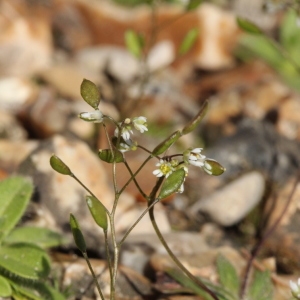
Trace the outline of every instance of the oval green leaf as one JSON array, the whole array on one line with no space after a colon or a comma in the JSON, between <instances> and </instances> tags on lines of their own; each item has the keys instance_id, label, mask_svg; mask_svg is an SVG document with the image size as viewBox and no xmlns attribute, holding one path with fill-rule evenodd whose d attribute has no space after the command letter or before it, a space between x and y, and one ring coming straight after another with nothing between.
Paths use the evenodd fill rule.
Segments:
<instances>
[{"instance_id":1,"label":"oval green leaf","mask_svg":"<svg viewBox=\"0 0 300 300\"><path fill-rule=\"evenodd\" d=\"M179 54L182 55L186 54L192 47L195 43L199 32L197 28L192 28L194 29L189 30L185 36L179 48Z\"/></svg>"},{"instance_id":2,"label":"oval green leaf","mask_svg":"<svg viewBox=\"0 0 300 300\"><path fill-rule=\"evenodd\" d=\"M112 150L108 149L100 149L98 153L99 158L103 161L107 162L108 163L114 163L112 162L119 163L124 162L124 159L123 154L119 151L115 149L113 150L115 152L112 152Z\"/></svg>"},{"instance_id":3,"label":"oval green leaf","mask_svg":"<svg viewBox=\"0 0 300 300\"><path fill-rule=\"evenodd\" d=\"M48 256L44 250L32 244L20 243L9 245L2 245L0 249L0 266L8 272L13 275L14 274L20 277L31 279L38 279L45 278L49 274L50 270L50 260Z\"/></svg>"},{"instance_id":4,"label":"oval green leaf","mask_svg":"<svg viewBox=\"0 0 300 300\"><path fill-rule=\"evenodd\" d=\"M70 169L60 158L55 155L52 155L50 159L50 164L53 169L57 172L64 175L72 175L72 173Z\"/></svg>"},{"instance_id":5,"label":"oval green leaf","mask_svg":"<svg viewBox=\"0 0 300 300\"><path fill-rule=\"evenodd\" d=\"M82 97L85 101L88 104L95 109L99 109L98 108L101 98L101 96L99 91L97 87L92 81L85 79L81 82L80 91Z\"/></svg>"},{"instance_id":6,"label":"oval green leaf","mask_svg":"<svg viewBox=\"0 0 300 300\"><path fill-rule=\"evenodd\" d=\"M78 223L74 215L72 214L70 214L70 225L75 243L77 247L82 253L86 253L86 245L85 240L82 233Z\"/></svg>"},{"instance_id":7,"label":"oval green leaf","mask_svg":"<svg viewBox=\"0 0 300 300\"><path fill-rule=\"evenodd\" d=\"M50 230L46 228L26 226L22 227L19 227L13 230L5 239L5 243L7 244L11 244L19 242L26 242L30 241L30 243L37 245L42 248L46 248L60 246L63 242L63 236L58 233Z\"/></svg>"},{"instance_id":8,"label":"oval green leaf","mask_svg":"<svg viewBox=\"0 0 300 300\"><path fill-rule=\"evenodd\" d=\"M181 135L181 132L179 131L177 131L173 133L167 138L157 146L155 148L152 152L153 157L154 156L157 156L163 153L167 150L178 140Z\"/></svg>"},{"instance_id":9,"label":"oval green leaf","mask_svg":"<svg viewBox=\"0 0 300 300\"><path fill-rule=\"evenodd\" d=\"M185 135L193 131L197 127L204 117L208 109L208 103L209 102L205 101L199 111L197 115L184 127L182 131L181 130L182 135Z\"/></svg>"},{"instance_id":10,"label":"oval green leaf","mask_svg":"<svg viewBox=\"0 0 300 300\"><path fill-rule=\"evenodd\" d=\"M252 22L248 20L243 18L237 17L237 23L239 27L240 28L244 31L248 33L255 34L263 34L262 30L256 25Z\"/></svg>"},{"instance_id":11,"label":"oval green leaf","mask_svg":"<svg viewBox=\"0 0 300 300\"><path fill-rule=\"evenodd\" d=\"M102 203L96 198L92 196L87 196L86 199L87 204L90 211L97 225L106 231L108 226L106 211L106 210Z\"/></svg>"},{"instance_id":12,"label":"oval green leaf","mask_svg":"<svg viewBox=\"0 0 300 300\"><path fill-rule=\"evenodd\" d=\"M11 177L0 182L0 244L4 237L6 237L19 221L25 211L30 199L33 192L33 184L29 179L21 177Z\"/></svg>"},{"instance_id":13,"label":"oval green leaf","mask_svg":"<svg viewBox=\"0 0 300 300\"><path fill-rule=\"evenodd\" d=\"M11 287L9 283L4 277L0 276L0 297L10 297L12 295L12 291Z\"/></svg>"},{"instance_id":14,"label":"oval green leaf","mask_svg":"<svg viewBox=\"0 0 300 300\"><path fill-rule=\"evenodd\" d=\"M135 31L131 30L127 30L125 33L125 43L127 48L129 52L138 58L141 56L143 46L143 42L141 36L138 35Z\"/></svg>"},{"instance_id":15,"label":"oval green leaf","mask_svg":"<svg viewBox=\"0 0 300 300\"><path fill-rule=\"evenodd\" d=\"M204 168L203 166L204 171L210 175L217 176L218 176L224 173L226 169L218 162L214 160L210 159L206 159L204 163Z\"/></svg>"},{"instance_id":16,"label":"oval green leaf","mask_svg":"<svg viewBox=\"0 0 300 300\"><path fill-rule=\"evenodd\" d=\"M163 184L158 197L159 200L163 199L178 191L180 187L184 181L186 174L185 170L183 168L179 168L166 178L166 179Z\"/></svg>"}]
</instances>

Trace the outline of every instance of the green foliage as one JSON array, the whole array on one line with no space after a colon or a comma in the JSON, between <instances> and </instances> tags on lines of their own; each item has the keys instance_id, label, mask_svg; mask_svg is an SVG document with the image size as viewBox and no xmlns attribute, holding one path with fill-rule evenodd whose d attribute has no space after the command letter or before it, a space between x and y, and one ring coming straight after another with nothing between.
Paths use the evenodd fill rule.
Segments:
<instances>
[{"instance_id":1,"label":"green foliage","mask_svg":"<svg viewBox=\"0 0 300 300\"><path fill-rule=\"evenodd\" d=\"M240 281L236 271L234 267L232 265L223 255L218 255L216 263L219 276L219 280L222 286L226 288L229 291L236 297L234 298L238 298L239 289L240 285Z\"/></svg>"},{"instance_id":2,"label":"green foliage","mask_svg":"<svg viewBox=\"0 0 300 300\"><path fill-rule=\"evenodd\" d=\"M91 81L90 80L84 79L81 84L80 91L82 97L85 101L88 104L96 110L97 110L100 103L101 97L100 93L96 85Z\"/></svg>"},{"instance_id":3,"label":"green foliage","mask_svg":"<svg viewBox=\"0 0 300 300\"><path fill-rule=\"evenodd\" d=\"M92 196L87 196L86 199L87 204L90 211L95 221L98 226L105 230L107 230L108 225L106 212L105 208L101 202L96 198Z\"/></svg>"},{"instance_id":4,"label":"green foliage","mask_svg":"<svg viewBox=\"0 0 300 300\"><path fill-rule=\"evenodd\" d=\"M189 30L186 34L180 46L179 50L179 54L182 55L186 54L193 46L195 43L199 33L197 28L192 28L194 29Z\"/></svg>"},{"instance_id":5,"label":"green foliage","mask_svg":"<svg viewBox=\"0 0 300 300\"><path fill-rule=\"evenodd\" d=\"M75 243L78 249L83 253L87 252L86 251L86 245L84 237L80 228L77 220L73 214L70 214L70 225Z\"/></svg>"},{"instance_id":6,"label":"green foliage","mask_svg":"<svg viewBox=\"0 0 300 300\"><path fill-rule=\"evenodd\" d=\"M189 1L186 7L186 10L189 11L196 9L203 1L204 0L189 0Z\"/></svg>"},{"instance_id":7,"label":"green foliage","mask_svg":"<svg viewBox=\"0 0 300 300\"><path fill-rule=\"evenodd\" d=\"M172 174L167 177L163 184L159 194L158 199L163 199L178 191L180 187L184 181L186 174L185 170L183 168L179 168L179 169L173 172Z\"/></svg>"},{"instance_id":8,"label":"green foliage","mask_svg":"<svg viewBox=\"0 0 300 300\"><path fill-rule=\"evenodd\" d=\"M50 245L57 245L61 239L54 233L46 229L26 228L14 228L25 211L31 197L33 190L33 185L28 179L21 177L12 177L0 182L0 209L1 231L0 258L0 297L12 297L15 299L48 299L55 300L64 299L60 293L54 290L43 281L48 275L50 271L50 260L45 250L42 248ZM46 234L50 238L49 243L44 240L48 238L43 235Z\"/></svg>"},{"instance_id":9,"label":"green foliage","mask_svg":"<svg viewBox=\"0 0 300 300\"><path fill-rule=\"evenodd\" d=\"M255 34L261 34L263 33L261 29L256 25L252 22L246 19L237 17L237 23L239 27L243 30L248 33Z\"/></svg>"},{"instance_id":10,"label":"green foliage","mask_svg":"<svg viewBox=\"0 0 300 300\"><path fill-rule=\"evenodd\" d=\"M50 164L53 169L57 172L64 175L72 175L72 173L68 166L58 157L56 155L52 155L50 159Z\"/></svg>"},{"instance_id":11,"label":"green foliage","mask_svg":"<svg viewBox=\"0 0 300 300\"><path fill-rule=\"evenodd\" d=\"M144 41L142 36L137 33L133 30L127 30L125 33L125 43L127 48L129 52L138 58L142 57L141 56L144 44Z\"/></svg>"},{"instance_id":12,"label":"green foliage","mask_svg":"<svg viewBox=\"0 0 300 300\"><path fill-rule=\"evenodd\" d=\"M238 56L243 59L247 59L250 57L258 57L262 59L278 72L285 81L294 89L300 90L300 53L299 49L300 45L300 29L297 25L296 21L297 17L297 13L293 10L286 11L286 13L279 29L279 41L277 42L269 37L256 27L250 27L249 23L242 23L241 19L238 19L238 23L247 33L242 36L239 42L239 47L237 51Z\"/></svg>"},{"instance_id":13,"label":"green foliage","mask_svg":"<svg viewBox=\"0 0 300 300\"><path fill-rule=\"evenodd\" d=\"M116 149L113 150L113 152L109 149L101 149L100 151L99 149L98 155L101 160L106 162L109 163L114 163L112 162L119 163L124 162L124 158L122 153Z\"/></svg>"},{"instance_id":14,"label":"green foliage","mask_svg":"<svg viewBox=\"0 0 300 300\"><path fill-rule=\"evenodd\" d=\"M179 131L177 131L173 133L167 138L157 146L155 148L152 152L153 157L154 156L157 156L163 153L169 149L179 138L181 136L181 132Z\"/></svg>"},{"instance_id":15,"label":"green foliage","mask_svg":"<svg viewBox=\"0 0 300 300\"><path fill-rule=\"evenodd\" d=\"M253 300L259 299L262 300L271 300L273 292L271 279L269 271L265 271L261 272L259 271L255 271L252 283L249 289L248 294L248 299Z\"/></svg>"}]
</instances>

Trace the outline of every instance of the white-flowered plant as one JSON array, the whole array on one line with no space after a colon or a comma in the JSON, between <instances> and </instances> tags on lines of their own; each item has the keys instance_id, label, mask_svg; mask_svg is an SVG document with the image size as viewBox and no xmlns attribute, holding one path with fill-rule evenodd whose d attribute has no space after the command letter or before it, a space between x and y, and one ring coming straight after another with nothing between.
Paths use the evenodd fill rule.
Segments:
<instances>
[{"instance_id":1,"label":"white-flowered plant","mask_svg":"<svg viewBox=\"0 0 300 300\"><path fill-rule=\"evenodd\" d=\"M291 281L291 279L289 283L291 290L291 292L294 298L296 299L300 299L300 278L298 278L297 282Z\"/></svg>"},{"instance_id":2,"label":"white-flowered plant","mask_svg":"<svg viewBox=\"0 0 300 300\"><path fill-rule=\"evenodd\" d=\"M111 290L110 299L114 300L120 248L129 234L146 213L154 214L154 205L161 200L175 193L180 193L184 192L184 183L188 173L188 166L193 165L201 168L211 175L219 175L223 173L225 169L217 162L206 158L202 153L202 148L189 149L182 153L178 154L166 155L167 152L176 141L182 136L189 133L194 130L201 120L206 109L207 102L205 103L193 120L186 125L181 131L177 130L152 150L147 149L131 139L134 129L140 133L148 132L147 117L141 116L130 118L126 118L122 121L118 122L111 117L103 114L98 108L100 103L101 96L96 85L88 80L84 80L81 86L81 94L83 98L89 105L93 107L94 111L90 112L83 112L79 116L83 121L98 123L102 126L108 141L109 149L99 149L98 155L101 160L112 164L113 178L115 193L115 199L111 210L105 207L97 197L89 190L85 187L68 166L63 163L57 156L53 155L50 160L51 167L61 174L70 176L83 186L89 194L85 200L95 221L103 230L105 236L105 240L107 252L108 266L110 270ZM131 182L135 184L140 193L146 200L148 206L138 219L127 231L121 239L117 238L114 219L119 197ZM143 168L147 162L153 158L159 160L156 164L156 169L152 172L157 178L152 190L148 195L141 187L136 177ZM92 274L101 299L105 299L100 286L94 273L87 256L85 242L78 223L74 215L70 215L70 223L75 242L78 248L86 259ZM126 159L127 151L142 149L148 156L138 169L134 173ZM116 178L116 163L123 163L129 174L129 179L123 186L119 187ZM188 271L178 264L188 277L193 278L206 292L212 296L213 294L202 282L195 278ZM151 219L154 228L161 241L163 241L163 237L160 232L153 215ZM106 122L114 126L114 135L110 137ZM174 257L170 249L167 248L164 241L163 243L170 256ZM109 249L113 249L113 255L110 254ZM112 233L108 236L108 230Z\"/></svg>"}]
</instances>

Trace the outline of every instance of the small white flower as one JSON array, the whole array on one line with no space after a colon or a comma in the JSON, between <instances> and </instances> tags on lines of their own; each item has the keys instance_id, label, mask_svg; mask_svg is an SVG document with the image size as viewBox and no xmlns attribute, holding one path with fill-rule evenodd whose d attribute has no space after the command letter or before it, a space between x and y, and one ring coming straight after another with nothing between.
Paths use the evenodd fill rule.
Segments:
<instances>
[{"instance_id":1,"label":"small white flower","mask_svg":"<svg viewBox=\"0 0 300 300\"><path fill-rule=\"evenodd\" d=\"M124 140L129 140L130 138L130 134L133 134L131 127L132 126L126 126L122 128L121 136L122 136ZM114 132L114 134L117 138L119 134L119 129L117 126Z\"/></svg>"},{"instance_id":2,"label":"small white flower","mask_svg":"<svg viewBox=\"0 0 300 300\"><path fill-rule=\"evenodd\" d=\"M161 159L156 165L159 168L155 170L154 169L153 174L157 177L161 177L163 176L168 177L174 170L174 169L171 164L171 163L165 161Z\"/></svg>"},{"instance_id":3,"label":"small white flower","mask_svg":"<svg viewBox=\"0 0 300 300\"><path fill-rule=\"evenodd\" d=\"M140 116L141 117L136 117L132 119L132 122L136 130L140 131L142 133L146 131L148 131L147 125L147 121L146 117Z\"/></svg>"},{"instance_id":4,"label":"small white flower","mask_svg":"<svg viewBox=\"0 0 300 300\"><path fill-rule=\"evenodd\" d=\"M79 117L85 121L90 122L99 123L103 122L103 115L100 110L96 110L92 112L84 112L79 114Z\"/></svg>"},{"instance_id":5,"label":"small white flower","mask_svg":"<svg viewBox=\"0 0 300 300\"><path fill-rule=\"evenodd\" d=\"M203 168L205 163L206 156L202 155L201 153L203 149L204 148L195 148L191 150L189 154L188 159L189 164L199 167Z\"/></svg>"},{"instance_id":6,"label":"small white flower","mask_svg":"<svg viewBox=\"0 0 300 300\"><path fill-rule=\"evenodd\" d=\"M118 149L119 151L123 153L131 150L135 151L137 148L137 143L132 141L130 138L129 140L125 140L120 142Z\"/></svg>"},{"instance_id":7,"label":"small white flower","mask_svg":"<svg viewBox=\"0 0 300 300\"><path fill-rule=\"evenodd\" d=\"M290 283L291 292L294 298L299 299L300 299L300 279L299 277L297 283L293 281L290 280L289 285Z\"/></svg>"}]
</instances>

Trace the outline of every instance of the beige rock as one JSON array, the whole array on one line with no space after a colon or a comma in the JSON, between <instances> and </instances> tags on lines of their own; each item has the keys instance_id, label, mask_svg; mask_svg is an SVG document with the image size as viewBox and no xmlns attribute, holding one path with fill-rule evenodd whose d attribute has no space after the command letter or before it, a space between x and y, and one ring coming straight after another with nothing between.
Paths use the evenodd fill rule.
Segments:
<instances>
[{"instance_id":1,"label":"beige rock","mask_svg":"<svg viewBox=\"0 0 300 300\"><path fill-rule=\"evenodd\" d=\"M47 67L51 61L52 49L51 29L49 20L44 15L32 14L27 14L19 8L20 4L15 1L9 1L1 1L0 7L1 11L0 20L0 75L24 75L33 74Z\"/></svg>"}]
</instances>

